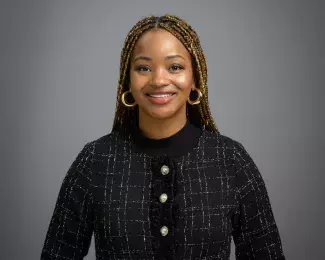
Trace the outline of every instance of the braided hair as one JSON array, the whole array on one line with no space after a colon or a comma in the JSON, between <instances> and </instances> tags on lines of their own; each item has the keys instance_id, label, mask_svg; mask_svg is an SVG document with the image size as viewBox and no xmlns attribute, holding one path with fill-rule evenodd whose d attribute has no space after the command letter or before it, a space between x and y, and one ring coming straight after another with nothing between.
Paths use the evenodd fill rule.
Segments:
<instances>
[{"instance_id":1,"label":"braided hair","mask_svg":"<svg viewBox=\"0 0 325 260\"><path fill-rule=\"evenodd\" d=\"M135 44L142 34L150 30L157 29L164 29L176 37L185 47L192 57L192 62L194 77L196 88L200 90L202 94L199 105L187 105L188 115L190 122L203 127L207 130L212 132L219 133L212 116L210 110L208 99L207 74L207 66L206 61L198 36L192 27L185 21L173 15L165 15L160 17L152 16L146 17L135 24L126 37L121 54L120 65L120 71L117 94L116 108L113 126L113 130L118 131L124 129L128 129L132 120L132 114L134 110L124 106L121 100L122 95L124 92L129 90L130 82L129 72L130 68L130 60Z\"/></svg>"}]
</instances>

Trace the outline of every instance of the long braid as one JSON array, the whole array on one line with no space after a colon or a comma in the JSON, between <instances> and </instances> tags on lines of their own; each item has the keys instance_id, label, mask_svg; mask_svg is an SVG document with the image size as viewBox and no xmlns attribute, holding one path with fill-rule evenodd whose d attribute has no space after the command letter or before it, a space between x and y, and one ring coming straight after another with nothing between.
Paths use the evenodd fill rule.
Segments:
<instances>
[{"instance_id":1,"label":"long braid","mask_svg":"<svg viewBox=\"0 0 325 260\"><path fill-rule=\"evenodd\" d=\"M207 72L207 66L205 57L198 36L192 27L185 21L175 16L169 15L165 15L160 17L150 16L141 20L131 29L126 38L124 44L121 54L119 83L117 92L116 111L113 126L113 130L121 130L129 127L132 118L131 117L132 109L126 108L121 101L121 97L124 92L129 90L130 81L129 77L130 63L132 52L137 41L143 33L152 29L156 29L161 28L166 30L175 36L179 40L180 40L192 57L193 69L196 86L202 93L201 102L197 105L192 106L188 105L190 112L189 116L190 120L203 126L209 131L219 133L211 114L208 101Z\"/></svg>"}]
</instances>

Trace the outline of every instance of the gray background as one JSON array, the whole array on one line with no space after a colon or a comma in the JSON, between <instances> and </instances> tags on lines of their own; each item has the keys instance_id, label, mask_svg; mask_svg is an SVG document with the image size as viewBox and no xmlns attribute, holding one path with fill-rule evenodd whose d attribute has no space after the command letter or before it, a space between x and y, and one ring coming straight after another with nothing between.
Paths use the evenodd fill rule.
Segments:
<instances>
[{"instance_id":1,"label":"gray background","mask_svg":"<svg viewBox=\"0 0 325 260\"><path fill-rule=\"evenodd\" d=\"M325 2L321 1L165 1L82 1L78 0L34 1L1 1L0 5L0 75L1 93L1 180L0 184L1 212L1 259L8 260L24 259L28 260L39 259L40 254L59 189L65 173L84 144L108 133L111 127L114 113L120 51L126 34L136 21L150 14L160 15L169 12L185 18L197 30L207 57L209 72L209 88L211 108L217 124L222 133L242 142L257 164L267 185L287 259L304 260L325 260L323 195L324 173L323 149L325 142L323 131L324 124L325 42ZM95 259L93 242L87 259Z\"/></svg>"}]
</instances>

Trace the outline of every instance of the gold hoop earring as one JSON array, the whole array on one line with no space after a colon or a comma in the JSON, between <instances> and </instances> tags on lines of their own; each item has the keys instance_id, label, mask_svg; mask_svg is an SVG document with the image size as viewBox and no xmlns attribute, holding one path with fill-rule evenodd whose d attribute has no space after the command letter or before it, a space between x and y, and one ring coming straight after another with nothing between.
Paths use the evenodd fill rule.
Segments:
<instances>
[{"instance_id":1,"label":"gold hoop earring","mask_svg":"<svg viewBox=\"0 0 325 260\"><path fill-rule=\"evenodd\" d=\"M127 103L125 99L125 96L130 93L132 92L130 91L126 91L122 94L121 99L121 101L123 104L124 105L127 107L134 107L136 105L136 101L135 101L132 103Z\"/></svg>"},{"instance_id":2,"label":"gold hoop earring","mask_svg":"<svg viewBox=\"0 0 325 260\"><path fill-rule=\"evenodd\" d=\"M193 89L197 92L197 98L195 100L191 100L189 95L188 102L191 106L192 105L196 105L200 103L200 99L202 96L202 92L198 89L197 88Z\"/></svg>"}]
</instances>

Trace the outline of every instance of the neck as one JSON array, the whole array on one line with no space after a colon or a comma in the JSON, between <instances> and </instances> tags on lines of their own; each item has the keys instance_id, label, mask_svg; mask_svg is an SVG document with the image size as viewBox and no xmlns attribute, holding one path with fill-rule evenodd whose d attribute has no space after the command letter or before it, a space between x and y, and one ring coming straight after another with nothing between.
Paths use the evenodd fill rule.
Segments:
<instances>
[{"instance_id":1,"label":"neck","mask_svg":"<svg viewBox=\"0 0 325 260\"><path fill-rule=\"evenodd\" d=\"M170 118L158 119L160 118L155 118L144 113L142 112L144 111L139 111L139 127L142 133L147 137L153 139L161 139L169 137L175 134L181 130L185 125L187 120L186 113L182 113L178 115L176 115Z\"/></svg>"}]
</instances>

